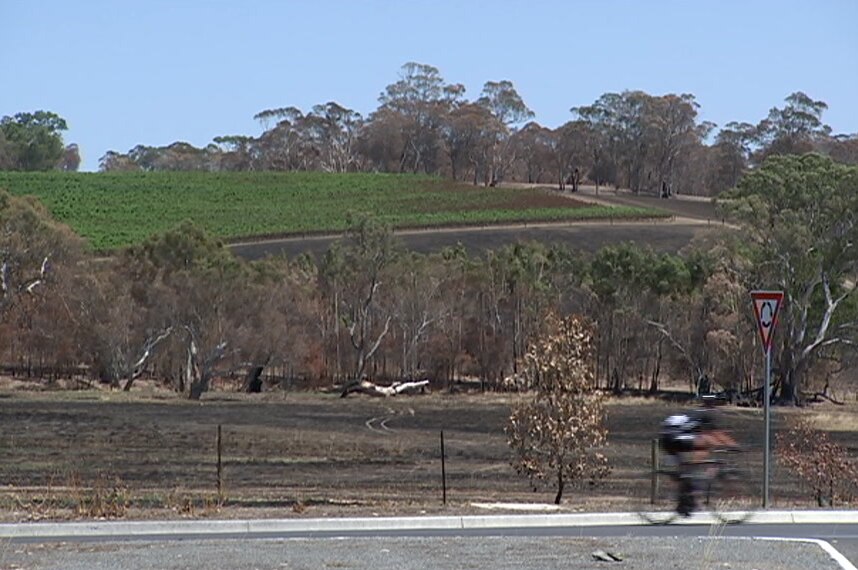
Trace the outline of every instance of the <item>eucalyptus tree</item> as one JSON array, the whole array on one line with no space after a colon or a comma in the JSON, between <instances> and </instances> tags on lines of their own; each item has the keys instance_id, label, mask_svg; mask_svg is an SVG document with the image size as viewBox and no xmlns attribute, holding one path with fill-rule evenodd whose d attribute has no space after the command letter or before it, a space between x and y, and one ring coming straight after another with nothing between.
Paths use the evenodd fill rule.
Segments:
<instances>
[{"instance_id":1,"label":"eucalyptus tree","mask_svg":"<svg viewBox=\"0 0 858 570\"><path fill-rule=\"evenodd\" d=\"M523 242L502 247L488 253L482 272L484 279L479 285L481 298L480 311L479 350L471 350L481 362L489 380L499 380L498 375L506 372L517 373L518 362L525 351L527 344L535 335L540 333L544 318L548 311L556 306L557 295L553 288L556 283L554 262L559 260L547 247L537 242Z\"/></svg>"},{"instance_id":2,"label":"eucalyptus tree","mask_svg":"<svg viewBox=\"0 0 858 570\"><path fill-rule=\"evenodd\" d=\"M176 391L186 392L191 399L198 399L210 389L212 380L221 365L233 366L240 360L241 350L239 343L257 305L246 266L219 242L211 238L189 221L171 230L151 237L142 244L129 248L125 253L126 265L139 297L148 297L148 305L159 314L151 317L172 333L168 342L183 353L182 364L174 362L167 368L183 370L176 380Z\"/></svg>"},{"instance_id":3,"label":"eucalyptus tree","mask_svg":"<svg viewBox=\"0 0 858 570\"><path fill-rule=\"evenodd\" d=\"M641 320L642 309L648 303L644 286L652 259L652 253L630 244L602 247L590 260L587 285L593 296L593 307L591 312L597 325L596 348L596 379L603 378L605 387L617 390L621 389L626 381L625 369L633 360L632 350L637 347L638 338L644 331Z\"/></svg>"},{"instance_id":4,"label":"eucalyptus tree","mask_svg":"<svg viewBox=\"0 0 858 570\"><path fill-rule=\"evenodd\" d=\"M823 151L837 161L846 164L858 165L858 134L852 134L850 135L836 135L825 141L822 144Z\"/></svg>"},{"instance_id":5,"label":"eucalyptus tree","mask_svg":"<svg viewBox=\"0 0 858 570\"><path fill-rule=\"evenodd\" d=\"M571 112L582 120L590 124L594 131L600 133L605 146L605 159L611 166L610 170L615 170L616 176L608 181L618 187L624 183L634 190L638 189L642 169L644 144L644 134L641 121L646 94L638 91L632 92L627 91L622 93L605 93L591 105L571 108Z\"/></svg>"},{"instance_id":6,"label":"eucalyptus tree","mask_svg":"<svg viewBox=\"0 0 858 570\"><path fill-rule=\"evenodd\" d=\"M309 158L306 152L301 126L304 119L304 113L298 108L291 106L281 108L267 109L259 112L254 117L261 125L264 131L254 142L252 149L254 164L258 164L258 168L262 170L280 170L285 171L310 169ZM274 125L270 126L273 121Z\"/></svg>"},{"instance_id":7,"label":"eucalyptus tree","mask_svg":"<svg viewBox=\"0 0 858 570\"><path fill-rule=\"evenodd\" d=\"M79 168L81 162L80 149L76 143L72 143L67 145L66 146L62 156L57 164L57 169L66 172L76 172Z\"/></svg>"},{"instance_id":8,"label":"eucalyptus tree","mask_svg":"<svg viewBox=\"0 0 858 570\"><path fill-rule=\"evenodd\" d=\"M433 329L429 342L433 349L429 358L434 374L447 382L448 387L452 387L452 381L460 370L460 366L465 355L466 338L469 333L469 325L478 320L475 313L476 282L480 282L484 273L480 260L471 258L461 243L443 249L440 253L430 257L431 261L437 264L437 269L446 276L441 300L441 311Z\"/></svg>"},{"instance_id":9,"label":"eucalyptus tree","mask_svg":"<svg viewBox=\"0 0 858 570\"><path fill-rule=\"evenodd\" d=\"M567 184L572 184L572 192L576 192L583 173L587 171L590 155L591 128L584 120L569 121L555 130L547 140L550 158L559 190L564 191Z\"/></svg>"},{"instance_id":10,"label":"eucalyptus tree","mask_svg":"<svg viewBox=\"0 0 858 570\"><path fill-rule=\"evenodd\" d=\"M489 110L482 106L472 103L464 103L455 106L444 118L442 122L441 134L450 165L451 177L455 180L464 179L470 173L476 184L480 171L487 172L492 150L498 135L499 124Z\"/></svg>"},{"instance_id":11,"label":"eucalyptus tree","mask_svg":"<svg viewBox=\"0 0 858 570\"><path fill-rule=\"evenodd\" d=\"M399 172L403 171L410 126L410 120L395 109L381 107L370 114L360 133L357 143L358 152L361 155L365 170L387 172Z\"/></svg>"},{"instance_id":12,"label":"eucalyptus tree","mask_svg":"<svg viewBox=\"0 0 858 570\"><path fill-rule=\"evenodd\" d=\"M253 161L252 150L255 140L253 137L240 135L224 135L217 136L212 140L216 144L217 156L217 168L213 168L214 170L237 171L253 170Z\"/></svg>"},{"instance_id":13,"label":"eucalyptus tree","mask_svg":"<svg viewBox=\"0 0 858 570\"><path fill-rule=\"evenodd\" d=\"M158 282L135 282L135 263L126 257L127 251L105 261L91 270L88 289L91 297L87 318L89 329L86 339L86 350L89 357L88 363L102 381L114 388L130 391L135 383L149 368L157 353L159 347L173 332L172 311L163 309L167 306L172 307L173 303Z\"/></svg>"},{"instance_id":14,"label":"eucalyptus tree","mask_svg":"<svg viewBox=\"0 0 858 570\"><path fill-rule=\"evenodd\" d=\"M337 326L341 323L352 349L351 370L342 394L346 395L353 385L361 381L375 358L384 340L390 332L393 317L389 303L382 303L381 295L390 295L393 278L388 271L400 253L400 247L389 228L369 215L350 219L349 229L342 240L335 242L326 254L320 268L320 275L328 280L327 288L333 288Z\"/></svg>"},{"instance_id":15,"label":"eucalyptus tree","mask_svg":"<svg viewBox=\"0 0 858 570\"><path fill-rule=\"evenodd\" d=\"M775 340L780 383L779 400L789 403L800 402L806 376L822 350L832 347L855 347L858 319L853 303L858 275L858 219L858 168L840 164L818 154L807 154L802 156L774 156L741 179L736 189L725 194L719 202L731 218L740 225L755 268L748 281L749 288L783 289L785 296Z\"/></svg>"},{"instance_id":16,"label":"eucalyptus tree","mask_svg":"<svg viewBox=\"0 0 858 570\"><path fill-rule=\"evenodd\" d=\"M2 129L0 129L0 171L5 170L11 170L15 164L15 159L11 145L6 139L5 135Z\"/></svg>"},{"instance_id":17,"label":"eucalyptus tree","mask_svg":"<svg viewBox=\"0 0 858 570\"><path fill-rule=\"evenodd\" d=\"M99 171L105 172L140 171L140 166L127 155L109 149L99 160Z\"/></svg>"},{"instance_id":18,"label":"eucalyptus tree","mask_svg":"<svg viewBox=\"0 0 858 570\"><path fill-rule=\"evenodd\" d=\"M398 351L398 355L391 355L399 360L399 377L414 379L420 374L427 374L421 363L428 361L427 346L434 330L450 311L449 299L445 299L448 287L457 281L457 276L448 274L445 267L434 257L410 252L399 257L392 273L394 294L387 298L393 318L393 330L394 344Z\"/></svg>"},{"instance_id":19,"label":"eucalyptus tree","mask_svg":"<svg viewBox=\"0 0 858 570\"><path fill-rule=\"evenodd\" d=\"M712 194L716 194L734 187L750 165L750 161L753 145L757 134L755 126L742 122L730 122L720 129L715 139L715 143L712 149L713 161L709 174L708 186Z\"/></svg>"},{"instance_id":20,"label":"eucalyptus tree","mask_svg":"<svg viewBox=\"0 0 858 570\"><path fill-rule=\"evenodd\" d=\"M305 143L311 151L318 156L318 169L327 172L345 172L357 170L359 166L359 158L356 149L357 136L363 122L362 116L357 112L342 106L335 102L329 102L322 105L315 105L310 113L306 115L301 123L304 133Z\"/></svg>"},{"instance_id":21,"label":"eucalyptus tree","mask_svg":"<svg viewBox=\"0 0 858 570\"><path fill-rule=\"evenodd\" d=\"M785 98L786 105L782 108L773 107L766 118L757 124L757 135L760 148L757 159L760 162L772 154L798 154L814 150L814 144L831 133L831 128L823 122L822 116L829 106L822 100L814 100L803 92L796 91Z\"/></svg>"},{"instance_id":22,"label":"eucalyptus tree","mask_svg":"<svg viewBox=\"0 0 858 570\"><path fill-rule=\"evenodd\" d=\"M677 348L690 366L694 379L702 373L705 355L691 352L704 349L698 343L678 341L678 336L666 322L669 313L667 301L688 294L701 280L697 259L691 258L687 260L672 254L658 254L647 248L642 248L630 243L602 247L590 261L587 285L593 296L594 305L592 311L598 324L598 345L597 374L605 379L606 386L616 390L622 389L631 377L637 375L639 385L650 374L650 387L658 386L658 374L664 353L662 343L667 340Z\"/></svg>"},{"instance_id":23,"label":"eucalyptus tree","mask_svg":"<svg viewBox=\"0 0 858 570\"><path fill-rule=\"evenodd\" d=\"M485 82L481 96L477 99L476 104L488 109L499 125L493 130L495 138L491 146L490 163L488 176L489 184L493 186L504 179L505 172L515 159L515 146L511 144L511 135L516 131L516 126L534 117L534 113L529 109L511 81L505 80L496 82L492 81Z\"/></svg>"},{"instance_id":24,"label":"eucalyptus tree","mask_svg":"<svg viewBox=\"0 0 858 570\"><path fill-rule=\"evenodd\" d=\"M11 116L5 116L0 119L0 130L5 154L12 170L36 171L55 169L60 162L65 150L62 133L68 129L65 119L52 112L40 110L33 112L21 112Z\"/></svg>"},{"instance_id":25,"label":"eucalyptus tree","mask_svg":"<svg viewBox=\"0 0 858 570\"><path fill-rule=\"evenodd\" d=\"M83 242L67 227L55 221L45 207L34 197L17 197L0 188L0 316L26 298L31 297L52 283L52 276L58 266L77 263L82 253Z\"/></svg>"},{"instance_id":26,"label":"eucalyptus tree","mask_svg":"<svg viewBox=\"0 0 858 570\"><path fill-rule=\"evenodd\" d=\"M440 130L443 118L463 95L465 90L461 84L447 84L436 67L408 61L403 67L399 80L387 86L379 97L380 108L397 114L404 119L401 125L402 148L399 153L400 158L399 171L435 173L439 171L439 156L442 151Z\"/></svg>"},{"instance_id":27,"label":"eucalyptus tree","mask_svg":"<svg viewBox=\"0 0 858 570\"><path fill-rule=\"evenodd\" d=\"M45 207L36 198L12 196L4 190L0 190L0 327L6 340L3 348L9 351L6 361L22 364L30 371L33 362L77 364L75 357L79 346L77 302L75 298L79 276L83 271L84 260L83 243L68 227L55 221Z\"/></svg>"},{"instance_id":28,"label":"eucalyptus tree","mask_svg":"<svg viewBox=\"0 0 858 570\"><path fill-rule=\"evenodd\" d=\"M552 131L536 122L531 121L511 135L511 140L516 158L518 179L531 183L542 182L542 178L550 166L550 139L552 135Z\"/></svg>"},{"instance_id":29,"label":"eucalyptus tree","mask_svg":"<svg viewBox=\"0 0 858 570\"><path fill-rule=\"evenodd\" d=\"M688 161L689 153L699 146L714 126L708 122L698 123L696 119L699 106L692 94L654 96L641 91L625 91L621 93L605 93L593 105L571 108L572 113L592 129L592 161L594 176L601 181L612 182L617 186L624 185L635 191L655 188L664 184L671 185L677 177L677 171L683 163Z\"/></svg>"},{"instance_id":30,"label":"eucalyptus tree","mask_svg":"<svg viewBox=\"0 0 858 570\"><path fill-rule=\"evenodd\" d=\"M689 151L707 137L714 125L707 122L698 124L696 120L699 106L693 94L667 94L662 97L649 97L643 119L647 138L646 153L651 173L659 186L672 188L677 181L677 170L680 164L688 161Z\"/></svg>"}]
</instances>

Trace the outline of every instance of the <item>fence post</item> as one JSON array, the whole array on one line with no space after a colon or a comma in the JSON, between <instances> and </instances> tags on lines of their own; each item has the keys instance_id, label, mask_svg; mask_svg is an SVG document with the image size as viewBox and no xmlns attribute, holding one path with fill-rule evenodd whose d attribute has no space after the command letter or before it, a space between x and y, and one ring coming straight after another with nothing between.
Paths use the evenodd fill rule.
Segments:
<instances>
[{"instance_id":1,"label":"fence post","mask_svg":"<svg viewBox=\"0 0 858 570\"><path fill-rule=\"evenodd\" d=\"M659 464L658 447L658 439L654 438L651 442L651 485L650 504L655 504L658 491L658 482L659 484L658 475Z\"/></svg>"},{"instance_id":2,"label":"fence post","mask_svg":"<svg viewBox=\"0 0 858 570\"><path fill-rule=\"evenodd\" d=\"M441 458L442 476L442 497L443 505L446 505L446 479L445 458L445 454L444 435L443 430L440 433Z\"/></svg>"},{"instance_id":3,"label":"fence post","mask_svg":"<svg viewBox=\"0 0 858 570\"><path fill-rule=\"evenodd\" d=\"M223 500L223 481L222 458L222 426L218 423L217 430L217 491L219 500Z\"/></svg>"}]
</instances>

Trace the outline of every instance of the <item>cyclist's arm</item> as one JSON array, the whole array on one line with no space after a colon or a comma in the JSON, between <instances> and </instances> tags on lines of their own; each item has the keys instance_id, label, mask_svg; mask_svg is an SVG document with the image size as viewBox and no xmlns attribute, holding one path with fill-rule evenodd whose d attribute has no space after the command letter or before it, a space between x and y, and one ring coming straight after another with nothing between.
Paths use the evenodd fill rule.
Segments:
<instances>
[{"instance_id":1,"label":"cyclist's arm","mask_svg":"<svg viewBox=\"0 0 858 570\"><path fill-rule=\"evenodd\" d=\"M738 443L727 431L721 430L713 430L704 434L703 442L707 447L726 448L734 448L738 447Z\"/></svg>"}]
</instances>

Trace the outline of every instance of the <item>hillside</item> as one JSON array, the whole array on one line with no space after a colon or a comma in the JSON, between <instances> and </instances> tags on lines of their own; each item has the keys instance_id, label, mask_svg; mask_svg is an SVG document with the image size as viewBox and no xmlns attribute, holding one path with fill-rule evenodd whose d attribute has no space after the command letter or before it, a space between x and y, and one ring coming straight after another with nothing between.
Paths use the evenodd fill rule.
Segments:
<instances>
[{"instance_id":1,"label":"hillside","mask_svg":"<svg viewBox=\"0 0 858 570\"><path fill-rule=\"evenodd\" d=\"M370 213L396 229L409 228L480 225L517 222L634 218L667 216L667 212L645 207L592 205L539 189L479 187L428 176L380 174L332 174L313 172L148 172L120 173L0 172L0 186L17 195L33 195L39 198L57 219L67 224L100 252L138 243L153 233L164 231L189 218L212 235L227 241L278 236L335 233L347 228L349 214Z\"/></svg>"}]
</instances>

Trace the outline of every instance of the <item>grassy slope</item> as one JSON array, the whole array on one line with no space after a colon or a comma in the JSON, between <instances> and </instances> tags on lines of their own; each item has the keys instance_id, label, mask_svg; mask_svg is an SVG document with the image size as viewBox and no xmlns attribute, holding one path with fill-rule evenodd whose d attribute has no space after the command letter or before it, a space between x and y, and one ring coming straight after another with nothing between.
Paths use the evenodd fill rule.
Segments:
<instances>
[{"instance_id":1,"label":"grassy slope","mask_svg":"<svg viewBox=\"0 0 858 570\"><path fill-rule=\"evenodd\" d=\"M0 187L18 195L31 194L40 198L54 215L88 240L96 250L106 250L139 242L153 233L169 229L185 219L191 219L211 234L226 240L252 237L340 231L346 228L348 213L371 213L396 228L499 223L504 222L594 219L612 217L651 217L667 214L650 209L596 207L531 189L482 188L424 176L377 174L278 173L272 172L216 173L192 172L126 173L24 173L0 172Z\"/></svg>"}]
</instances>

